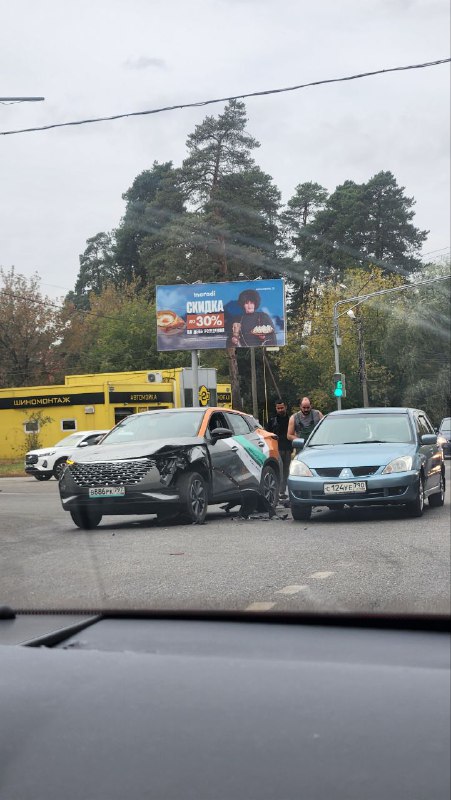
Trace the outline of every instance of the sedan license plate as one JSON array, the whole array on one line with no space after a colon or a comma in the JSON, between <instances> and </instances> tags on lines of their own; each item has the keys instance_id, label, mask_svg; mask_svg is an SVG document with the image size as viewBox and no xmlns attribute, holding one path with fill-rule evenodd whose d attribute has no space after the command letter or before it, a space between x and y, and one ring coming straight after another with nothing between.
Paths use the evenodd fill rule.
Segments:
<instances>
[{"instance_id":1,"label":"sedan license plate","mask_svg":"<svg viewBox=\"0 0 451 800\"><path fill-rule=\"evenodd\" d=\"M337 494L360 493L365 493L367 489L366 481L357 481L355 482L344 482L336 483L324 484L324 494Z\"/></svg>"},{"instance_id":2,"label":"sedan license plate","mask_svg":"<svg viewBox=\"0 0 451 800\"><path fill-rule=\"evenodd\" d=\"M111 487L106 486L102 487L93 487L89 488L88 493L90 498L117 497L125 495L125 486L117 486Z\"/></svg>"}]
</instances>

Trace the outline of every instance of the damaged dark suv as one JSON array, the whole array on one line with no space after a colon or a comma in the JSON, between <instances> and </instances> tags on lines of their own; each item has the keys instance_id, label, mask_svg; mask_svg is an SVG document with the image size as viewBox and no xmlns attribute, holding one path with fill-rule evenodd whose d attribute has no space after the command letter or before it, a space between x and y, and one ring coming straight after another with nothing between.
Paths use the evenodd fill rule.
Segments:
<instances>
[{"instance_id":1,"label":"damaged dark suv","mask_svg":"<svg viewBox=\"0 0 451 800\"><path fill-rule=\"evenodd\" d=\"M253 417L239 412L220 408L192 409L154 410L131 415L119 423L99 444L68 459L59 487L63 508L70 513L75 525L83 529L92 529L98 526L104 515L156 514L162 521L175 516L190 523L204 523L209 504L248 505L271 511L277 505L280 479L280 462L276 437L262 429Z\"/></svg>"}]
</instances>

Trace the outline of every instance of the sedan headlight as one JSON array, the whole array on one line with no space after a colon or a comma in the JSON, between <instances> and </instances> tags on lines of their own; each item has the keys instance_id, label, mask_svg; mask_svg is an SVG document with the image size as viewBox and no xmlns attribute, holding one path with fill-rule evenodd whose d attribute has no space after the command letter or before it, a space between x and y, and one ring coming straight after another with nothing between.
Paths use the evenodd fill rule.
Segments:
<instances>
[{"instance_id":1,"label":"sedan headlight","mask_svg":"<svg viewBox=\"0 0 451 800\"><path fill-rule=\"evenodd\" d=\"M290 475L301 477L313 477L313 474L305 463L296 459L291 462L290 469Z\"/></svg>"},{"instance_id":2,"label":"sedan headlight","mask_svg":"<svg viewBox=\"0 0 451 800\"><path fill-rule=\"evenodd\" d=\"M408 471L412 470L412 465L413 461L412 456L403 456L397 458L393 460L386 466L382 472L382 474L389 474Z\"/></svg>"}]
</instances>

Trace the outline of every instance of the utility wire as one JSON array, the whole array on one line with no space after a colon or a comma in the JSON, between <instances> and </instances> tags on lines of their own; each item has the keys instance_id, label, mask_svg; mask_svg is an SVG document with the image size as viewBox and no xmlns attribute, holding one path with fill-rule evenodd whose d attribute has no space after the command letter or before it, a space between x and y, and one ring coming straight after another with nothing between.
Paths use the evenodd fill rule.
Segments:
<instances>
[{"instance_id":1,"label":"utility wire","mask_svg":"<svg viewBox=\"0 0 451 800\"><path fill-rule=\"evenodd\" d=\"M450 62L451 58L446 58L419 64L409 65L371 71L337 78L325 79L287 87L258 91L219 98L169 106L148 110L80 120L15 130L0 131L2 136L43 131L61 127L78 126L100 122L111 121L124 118L149 115L188 108L204 107L204 106L236 100L285 93L316 86L350 81L383 74L427 68Z\"/></svg>"}]
</instances>

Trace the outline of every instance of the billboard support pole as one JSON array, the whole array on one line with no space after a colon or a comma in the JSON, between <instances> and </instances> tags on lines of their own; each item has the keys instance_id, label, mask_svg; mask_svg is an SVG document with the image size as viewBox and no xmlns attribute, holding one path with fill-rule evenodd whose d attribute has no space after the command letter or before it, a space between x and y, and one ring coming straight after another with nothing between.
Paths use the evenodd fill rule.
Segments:
<instances>
[{"instance_id":1,"label":"billboard support pole","mask_svg":"<svg viewBox=\"0 0 451 800\"><path fill-rule=\"evenodd\" d=\"M258 419L258 406L257 387L256 368L256 364L255 347L250 348L251 366L251 379L252 401L252 412L255 419Z\"/></svg>"},{"instance_id":2,"label":"billboard support pole","mask_svg":"<svg viewBox=\"0 0 451 800\"><path fill-rule=\"evenodd\" d=\"M192 350L191 353L192 384L192 407L199 407L199 391L198 368L198 354L197 350Z\"/></svg>"}]
</instances>

